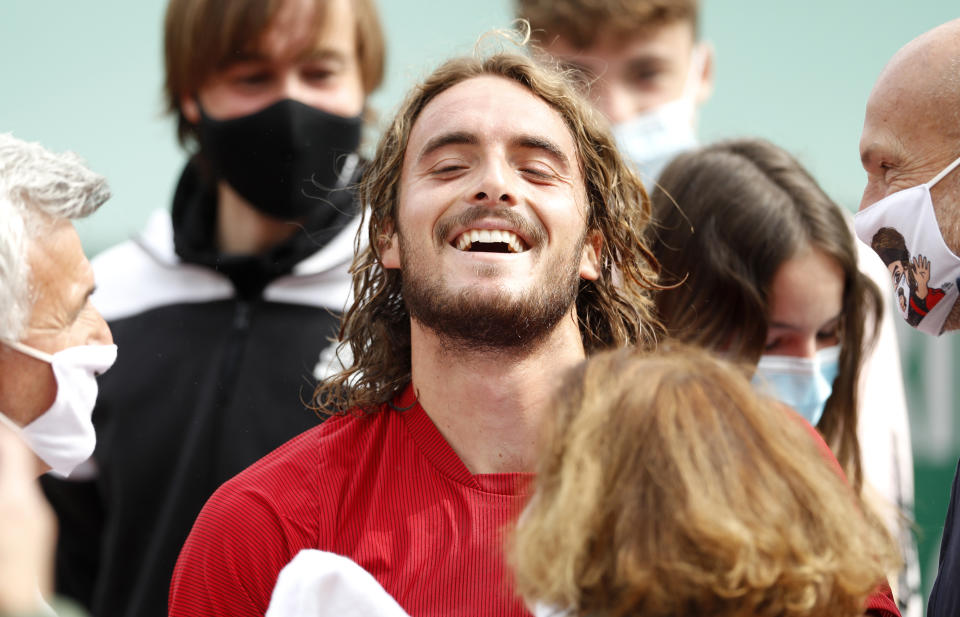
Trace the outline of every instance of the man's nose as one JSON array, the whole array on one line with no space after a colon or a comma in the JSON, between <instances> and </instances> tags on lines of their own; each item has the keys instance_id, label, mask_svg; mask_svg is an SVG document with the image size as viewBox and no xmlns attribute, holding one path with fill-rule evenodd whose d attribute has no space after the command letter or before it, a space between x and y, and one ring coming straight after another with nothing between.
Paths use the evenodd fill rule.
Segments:
<instances>
[{"instance_id":1,"label":"man's nose","mask_svg":"<svg viewBox=\"0 0 960 617\"><path fill-rule=\"evenodd\" d=\"M470 201L478 205L493 206L517 206L518 200L513 171L504 161L491 161L485 165L480 176L479 182L472 190Z\"/></svg>"},{"instance_id":2,"label":"man's nose","mask_svg":"<svg viewBox=\"0 0 960 617\"><path fill-rule=\"evenodd\" d=\"M279 99L292 99L305 104L310 104L310 90L301 77L298 71L291 69L284 72L281 77L280 86Z\"/></svg>"},{"instance_id":3,"label":"man's nose","mask_svg":"<svg viewBox=\"0 0 960 617\"><path fill-rule=\"evenodd\" d=\"M106 345L114 344L112 333L108 325L100 314L96 309L92 309L95 314L96 325L87 344Z\"/></svg>"}]
</instances>

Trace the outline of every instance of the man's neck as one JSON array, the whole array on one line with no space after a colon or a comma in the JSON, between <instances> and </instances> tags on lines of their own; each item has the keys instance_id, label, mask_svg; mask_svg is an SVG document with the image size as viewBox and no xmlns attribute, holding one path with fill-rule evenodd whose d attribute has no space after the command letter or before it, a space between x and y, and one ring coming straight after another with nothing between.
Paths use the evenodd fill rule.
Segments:
<instances>
[{"instance_id":1,"label":"man's neck","mask_svg":"<svg viewBox=\"0 0 960 617\"><path fill-rule=\"evenodd\" d=\"M295 221L283 221L264 215L245 200L224 181L219 181L218 186L217 223L217 248L221 253L229 255L261 255L293 236L300 227Z\"/></svg>"},{"instance_id":2,"label":"man's neck","mask_svg":"<svg viewBox=\"0 0 960 617\"><path fill-rule=\"evenodd\" d=\"M535 468L536 450L543 420L547 415L554 390L565 371L585 358L575 316L565 317L537 348L519 352L512 350L503 352L450 350L436 334L415 321L411 321L412 378L420 404L468 469L475 474L530 472Z\"/></svg>"}]
</instances>

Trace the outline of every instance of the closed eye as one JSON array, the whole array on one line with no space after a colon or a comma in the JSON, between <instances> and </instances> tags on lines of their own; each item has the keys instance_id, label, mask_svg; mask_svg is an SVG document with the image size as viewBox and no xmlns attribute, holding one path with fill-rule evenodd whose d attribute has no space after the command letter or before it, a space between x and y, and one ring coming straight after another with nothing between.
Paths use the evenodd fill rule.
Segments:
<instances>
[{"instance_id":1,"label":"closed eye","mask_svg":"<svg viewBox=\"0 0 960 617\"><path fill-rule=\"evenodd\" d=\"M520 169L521 172L539 179L551 179L555 177L555 174L544 170L526 167Z\"/></svg>"},{"instance_id":2,"label":"closed eye","mask_svg":"<svg viewBox=\"0 0 960 617\"><path fill-rule=\"evenodd\" d=\"M455 175L467 169L466 165L458 163L447 162L436 165L427 172L433 176L450 176Z\"/></svg>"}]
</instances>

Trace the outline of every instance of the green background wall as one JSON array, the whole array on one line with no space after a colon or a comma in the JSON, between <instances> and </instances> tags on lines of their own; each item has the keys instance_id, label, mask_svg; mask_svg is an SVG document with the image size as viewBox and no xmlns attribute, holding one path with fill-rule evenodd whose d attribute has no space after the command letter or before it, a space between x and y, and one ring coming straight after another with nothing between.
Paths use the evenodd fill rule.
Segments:
<instances>
[{"instance_id":1,"label":"green background wall","mask_svg":"<svg viewBox=\"0 0 960 617\"><path fill-rule=\"evenodd\" d=\"M91 255L137 231L152 209L167 207L182 158L175 141L172 122L163 115L161 41L164 0L0 0L0 130L59 149L75 149L111 181L115 197L94 217L78 226L86 249ZM914 36L960 14L956 0L808 0L800 3L771 0L705 0L703 34L717 49L717 88L701 117L701 135L706 140L730 136L761 135L787 148L803 161L837 201L855 210L866 177L859 166L857 145L864 105L872 84L889 56ZM926 579L935 568L936 551L958 448L953 410L960 409L955 379L957 337L935 340L921 338L904 327L901 336L910 401L917 477L917 516ZM508 0L471 1L379 0L389 44L388 79L372 103L387 118L409 85L445 56L469 52L478 35L491 28L510 25L512 6Z\"/></svg>"}]
</instances>

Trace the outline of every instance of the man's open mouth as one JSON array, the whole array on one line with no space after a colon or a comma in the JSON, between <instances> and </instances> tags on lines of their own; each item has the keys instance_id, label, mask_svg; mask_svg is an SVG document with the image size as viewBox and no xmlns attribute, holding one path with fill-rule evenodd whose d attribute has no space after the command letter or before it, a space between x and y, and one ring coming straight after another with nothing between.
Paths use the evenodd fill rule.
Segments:
<instances>
[{"instance_id":1,"label":"man's open mouth","mask_svg":"<svg viewBox=\"0 0 960 617\"><path fill-rule=\"evenodd\" d=\"M463 232L451 243L456 249L467 252L519 253L529 250L525 243L516 233L505 230L471 229Z\"/></svg>"}]
</instances>

